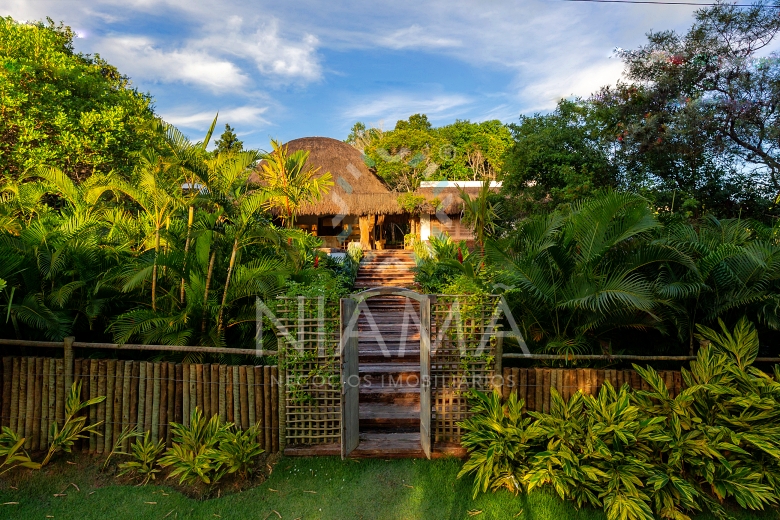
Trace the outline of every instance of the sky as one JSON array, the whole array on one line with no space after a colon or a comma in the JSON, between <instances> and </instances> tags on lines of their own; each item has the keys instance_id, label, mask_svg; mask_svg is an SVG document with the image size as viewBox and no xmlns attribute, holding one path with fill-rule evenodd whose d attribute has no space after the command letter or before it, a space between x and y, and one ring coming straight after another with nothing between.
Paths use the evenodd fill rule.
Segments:
<instances>
[{"instance_id":1,"label":"sky","mask_svg":"<svg viewBox=\"0 0 780 520\"><path fill-rule=\"evenodd\" d=\"M694 7L573 2L558 0L397 0L393 2L289 0L285 2L261 0L0 0L0 14L20 20L52 19L65 22L77 32L76 51L98 54L131 78L133 86L154 96L156 113L183 130L192 139L201 139L215 115L219 111L218 134L228 122L248 147L268 150L270 138L283 141L306 136L326 136L344 140L356 121L387 129L414 113L425 113L436 127L459 119L516 121L520 115L550 111L561 98L589 95L601 86L615 83L621 78L622 64L614 55L615 48L636 48L644 43L649 30L685 30L691 25Z\"/></svg>"}]
</instances>

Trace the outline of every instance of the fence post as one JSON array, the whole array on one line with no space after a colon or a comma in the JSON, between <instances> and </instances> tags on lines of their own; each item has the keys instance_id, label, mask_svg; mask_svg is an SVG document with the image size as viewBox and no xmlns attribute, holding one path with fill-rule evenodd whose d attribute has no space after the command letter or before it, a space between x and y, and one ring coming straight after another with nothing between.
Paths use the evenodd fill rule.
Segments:
<instances>
[{"instance_id":1,"label":"fence post","mask_svg":"<svg viewBox=\"0 0 780 520\"><path fill-rule=\"evenodd\" d=\"M278 408L279 422L279 450L282 454L286 446L286 371L284 357L284 340L280 336L277 341L278 363L278 398L279 404Z\"/></svg>"},{"instance_id":2,"label":"fence post","mask_svg":"<svg viewBox=\"0 0 780 520\"><path fill-rule=\"evenodd\" d=\"M73 344L76 337L70 336L64 338L63 344L64 350L64 368L65 398L67 396L74 382L74 357Z\"/></svg>"},{"instance_id":3,"label":"fence post","mask_svg":"<svg viewBox=\"0 0 780 520\"><path fill-rule=\"evenodd\" d=\"M499 333L497 336L494 336L495 343L494 374L491 383L492 388L502 393L503 388L508 382L503 380L503 365L502 361L503 355L503 335ZM499 380L496 380L496 376L498 376Z\"/></svg>"}]
</instances>

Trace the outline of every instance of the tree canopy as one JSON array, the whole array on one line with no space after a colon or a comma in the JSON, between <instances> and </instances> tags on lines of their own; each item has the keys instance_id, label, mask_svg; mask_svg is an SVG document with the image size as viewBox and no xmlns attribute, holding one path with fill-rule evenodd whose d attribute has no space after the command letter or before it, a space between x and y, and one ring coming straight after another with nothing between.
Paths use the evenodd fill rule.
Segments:
<instances>
[{"instance_id":1,"label":"tree canopy","mask_svg":"<svg viewBox=\"0 0 780 520\"><path fill-rule=\"evenodd\" d=\"M52 23L19 23L9 17L0 19L0 171L7 175L15 176L41 165L57 167L74 180L82 180L94 172L116 171L128 175L133 169L132 155L154 139L150 126L155 118L150 97L132 88L128 79L97 55L91 56L75 53L73 46L74 32L70 27Z\"/></svg>"},{"instance_id":2,"label":"tree canopy","mask_svg":"<svg viewBox=\"0 0 780 520\"><path fill-rule=\"evenodd\" d=\"M498 119L477 123L459 120L452 124L434 128L425 114L414 114L407 119L398 121L394 129L389 131L366 127L365 123L357 122L346 141L364 152L367 163L393 188L403 191L415 190L423 180L473 180L496 179L502 169L504 153L512 143L512 137L508 129Z\"/></svg>"}]
</instances>

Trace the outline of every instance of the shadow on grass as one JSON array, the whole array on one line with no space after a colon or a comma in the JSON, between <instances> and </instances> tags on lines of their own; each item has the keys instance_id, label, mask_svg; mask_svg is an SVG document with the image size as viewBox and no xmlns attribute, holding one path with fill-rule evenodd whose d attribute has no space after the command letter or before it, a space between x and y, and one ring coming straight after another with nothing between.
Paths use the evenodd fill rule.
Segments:
<instances>
[{"instance_id":1,"label":"shadow on grass","mask_svg":"<svg viewBox=\"0 0 780 520\"><path fill-rule=\"evenodd\" d=\"M486 519L567 520L604 520L606 515L593 509L577 510L572 503L562 501L548 491L536 492L528 496L517 496L505 491L481 495L475 500L471 500L471 481L455 479L462 463L458 460L378 460L342 461L336 458L284 458L275 466L269 479L257 487L219 498L192 500L164 485L152 484L143 487L121 486L96 468L100 461L87 457L76 457L74 466L61 461L41 472L20 471L3 477L0 486L0 519L37 519L49 516L58 519L227 519L360 519L383 520L419 519ZM779 511L773 510L760 515L735 511L737 519L780 519ZM700 516L696 520L709 520L710 516Z\"/></svg>"}]
</instances>

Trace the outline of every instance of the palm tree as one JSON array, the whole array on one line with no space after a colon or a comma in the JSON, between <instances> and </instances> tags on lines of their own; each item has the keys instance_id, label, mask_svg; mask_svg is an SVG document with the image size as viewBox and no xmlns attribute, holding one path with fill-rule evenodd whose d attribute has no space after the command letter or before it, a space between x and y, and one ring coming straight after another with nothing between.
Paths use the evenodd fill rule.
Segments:
<instances>
[{"instance_id":1,"label":"palm tree","mask_svg":"<svg viewBox=\"0 0 780 520\"><path fill-rule=\"evenodd\" d=\"M261 182L271 195L268 201L268 207L279 212L281 219L288 228L293 227L297 215L303 204L317 201L327 194L333 183L330 171L318 176L319 169L306 165L310 152L301 150L289 154L287 146L283 146L276 141L271 140L273 152L263 154L260 172Z\"/></svg>"},{"instance_id":2,"label":"palm tree","mask_svg":"<svg viewBox=\"0 0 780 520\"><path fill-rule=\"evenodd\" d=\"M473 200L465 190L460 189L460 196L464 204L464 223L470 226L477 242L483 253L486 238L493 235L495 231L502 207L500 202L491 202L491 180L484 180L476 197Z\"/></svg>"},{"instance_id":3,"label":"palm tree","mask_svg":"<svg viewBox=\"0 0 780 520\"><path fill-rule=\"evenodd\" d=\"M653 272L661 264L670 262L692 267L690 259L672 246L651 241L654 231L660 226L646 200L635 194L623 193L607 193L574 205L571 211L558 211L546 216L533 217L521 222L516 231L507 239L499 241L488 240L487 257L506 270L497 279L513 288L509 292L514 306L515 316L530 340L558 353L576 353L585 350L596 338L620 328L664 329L661 314L667 301L661 296L665 282Z\"/></svg>"}]
</instances>

